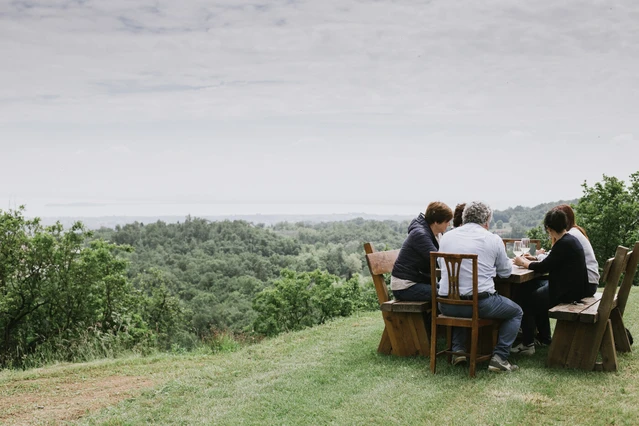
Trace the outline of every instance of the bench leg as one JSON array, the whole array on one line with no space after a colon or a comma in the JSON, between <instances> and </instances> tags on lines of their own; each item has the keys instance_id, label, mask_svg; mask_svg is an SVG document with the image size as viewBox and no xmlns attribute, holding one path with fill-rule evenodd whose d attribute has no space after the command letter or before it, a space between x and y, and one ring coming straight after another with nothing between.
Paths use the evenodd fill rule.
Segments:
<instances>
[{"instance_id":1,"label":"bench leg","mask_svg":"<svg viewBox=\"0 0 639 426\"><path fill-rule=\"evenodd\" d=\"M429 332L427 331L425 322L422 314L407 314L409 320L409 324L414 346L420 355L425 357L429 356L430 346Z\"/></svg>"},{"instance_id":2,"label":"bench leg","mask_svg":"<svg viewBox=\"0 0 639 426\"><path fill-rule=\"evenodd\" d=\"M390 355L392 350L391 342L389 336L386 326L385 326L378 348L378 352L386 355Z\"/></svg>"},{"instance_id":3,"label":"bench leg","mask_svg":"<svg viewBox=\"0 0 639 426\"><path fill-rule=\"evenodd\" d=\"M631 352L631 347L626 331L621 314L618 308L616 308L611 311L610 315L610 319L612 322L612 329L614 338L615 346L619 352Z\"/></svg>"},{"instance_id":4,"label":"bench leg","mask_svg":"<svg viewBox=\"0 0 639 426\"><path fill-rule=\"evenodd\" d=\"M430 340L424 322L422 313L387 312L383 312L385 327L391 347L391 354L399 356L413 356L417 355L428 356L430 349ZM381 347L383 342L379 342Z\"/></svg>"},{"instance_id":5,"label":"bench leg","mask_svg":"<svg viewBox=\"0 0 639 426\"><path fill-rule=\"evenodd\" d=\"M402 335L402 330L403 328L399 318L391 312L383 312L384 321L386 326L385 328L388 334L391 345L391 354L399 356L407 356L412 355L409 351L409 349L405 347Z\"/></svg>"},{"instance_id":6,"label":"bench leg","mask_svg":"<svg viewBox=\"0 0 639 426\"><path fill-rule=\"evenodd\" d=\"M550 367L566 367L567 357L571 347L577 324L576 322L569 321L557 320L548 355L547 365Z\"/></svg>"},{"instance_id":7,"label":"bench leg","mask_svg":"<svg viewBox=\"0 0 639 426\"><path fill-rule=\"evenodd\" d=\"M615 343L611 320L609 320L602 340L601 347L602 363L602 367L603 371L617 371L617 358L615 346ZM625 328L624 331L625 334Z\"/></svg>"}]
</instances>

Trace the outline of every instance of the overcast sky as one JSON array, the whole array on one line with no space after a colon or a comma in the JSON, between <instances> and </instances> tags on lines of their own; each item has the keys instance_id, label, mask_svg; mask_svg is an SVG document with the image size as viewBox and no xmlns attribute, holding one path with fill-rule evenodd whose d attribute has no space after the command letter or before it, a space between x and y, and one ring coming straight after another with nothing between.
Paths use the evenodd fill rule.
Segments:
<instances>
[{"instance_id":1,"label":"overcast sky","mask_svg":"<svg viewBox=\"0 0 639 426\"><path fill-rule=\"evenodd\" d=\"M580 197L584 180L593 185L605 174L626 180L639 166L639 1L589 1L297 0L259 2L194 0L168 1L144 0L0 0L0 210L24 202L31 215L172 214L213 214L211 204L223 204L237 213L299 213L302 205L319 213L351 211L359 205L369 213L411 213L437 199L453 204L478 198L498 209Z\"/></svg>"}]
</instances>

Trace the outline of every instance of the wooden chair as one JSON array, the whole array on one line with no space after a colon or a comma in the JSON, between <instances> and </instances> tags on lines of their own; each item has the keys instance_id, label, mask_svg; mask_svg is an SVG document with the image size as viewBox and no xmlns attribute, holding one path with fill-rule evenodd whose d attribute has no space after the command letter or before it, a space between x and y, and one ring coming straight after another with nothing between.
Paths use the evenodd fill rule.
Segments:
<instances>
[{"instance_id":1,"label":"wooden chair","mask_svg":"<svg viewBox=\"0 0 639 426\"><path fill-rule=\"evenodd\" d=\"M429 331L426 326L425 318L429 313L431 303L427 301L415 302L390 300L386 283L383 274L390 273L399 254L399 250L375 252L371 242L364 245L368 265L375 287L385 325L381 340L378 347L378 352L385 354L391 354L400 356L429 355Z\"/></svg>"},{"instance_id":2,"label":"wooden chair","mask_svg":"<svg viewBox=\"0 0 639 426\"><path fill-rule=\"evenodd\" d=\"M602 276L602 280L605 284L603 293L582 300L582 304L561 304L549 309L549 316L557 321L549 351L547 365L553 367L577 368L590 371L594 370L617 371L617 359L611 318L611 313L616 305L616 293L620 277L627 265L628 249L619 245L616 251L615 256L607 261ZM597 363L598 354L601 353L602 361Z\"/></svg>"},{"instance_id":3,"label":"wooden chair","mask_svg":"<svg viewBox=\"0 0 639 426\"><path fill-rule=\"evenodd\" d=\"M504 244L505 247L509 243L513 243L516 241L521 241L521 238L502 238L502 240ZM535 244L536 248L536 250L540 250L541 248L541 240L537 239L531 239L530 242L531 244Z\"/></svg>"},{"instance_id":4,"label":"wooden chair","mask_svg":"<svg viewBox=\"0 0 639 426\"><path fill-rule=\"evenodd\" d=\"M493 348L496 343L497 337L497 326L500 321L493 319L483 319L478 317L478 256L474 254L456 254L437 252L430 253L432 291L430 365L431 371L434 375L436 371L436 356L442 354L447 354L449 363L453 355L465 355L469 360L470 377L476 377L476 363L488 360L492 357L492 347L491 353L478 355L479 339L479 330L483 327L493 327ZM472 261L472 280L473 296L472 300L461 299L459 289L459 274L462 260ZM452 350L452 327L462 327L471 329L470 352L456 352ZM437 313L437 303L455 305L468 306L472 307L472 314L470 318L464 317L452 317ZM446 267L442 266L441 274L448 273L449 291L448 297L440 297L437 293L436 270L438 258L443 258ZM443 351L437 352L436 342L438 325L447 327L447 340L446 347Z\"/></svg>"},{"instance_id":5,"label":"wooden chair","mask_svg":"<svg viewBox=\"0 0 639 426\"><path fill-rule=\"evenodd\" d=\"M617 292L616 301L610 314L615 345L618 352L631 352L631 346L623 320L623 316L630 291L631 290L639 261L639 241L635 243L632 251L628 253L624 270L624 277L621 285Z\"/></svg>"}]
</instances>

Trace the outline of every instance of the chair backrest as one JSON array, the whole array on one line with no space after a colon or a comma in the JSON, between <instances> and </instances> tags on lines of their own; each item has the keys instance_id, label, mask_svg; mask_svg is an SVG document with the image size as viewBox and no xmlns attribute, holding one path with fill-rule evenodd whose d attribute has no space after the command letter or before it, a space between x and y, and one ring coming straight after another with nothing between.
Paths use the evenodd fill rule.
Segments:
<instances>
[{"instance_id":1,"label":"chair backrest","mask_svg":"<svg viewBox=\"0 0 639 426\"><path fill-rule=\"evenodd\" d=\"M399 250L375 252L373 245L370 243L365 243L364 246L366 254L366 258L370 273L373 280L380 305L390 300L386 283L384 278L384 274L392 272L393 267L399 253Z\"/></svg>"},{"instance_id":2,"label":"chair backrest","mask_svg":"<svg viewBox=\"0 0 639 426\"><path fill-rule=\"evenodd\" d=\"M472 306L473 310L472 317L474 322L478 317L478 254L460 254L437 252L431 252L430 256L433 311L437 311L437 303ZM463 260L472 261L472 284L473 298L469 300L461 299L461 295L459 289L459 276L461 268L461 264ZM436 278L437 274L436 269L439 257L443 259L443 263L441 266L441 271L442 277L447 274L449 288L447 297L440 297L437 292L437 285Z\"/></svg>"},{"instance_id":3,"label":"chair backrest","mask_svg":"<svg viewBox=\"0 0 639 426\"><path fill-rule=\"evenodd\" d=\"M602 280L605 284L603 293L599 303L598 312L599 321L606 322L608 321L613 304L620 278L626 266L626 259L628 255L629 249L622 246L618 246L614 258L608 260L604 268L603 278Z\"/></svg>"},{"instance_id":4,"label":"chair backrest","mask_svg":"<svg viewBox=\"0 0 639 426\"><path fill-rule=\"evenodd\" d=\"M508 243L513 243L516 241L521 241L521 238L502 238L505 248ZM536 250L540 250L541 248L541 240L537 239L530 239L530 244L535 244L536 248Z\"/></svg>"},{"instance_id":5,"label":"chair backrest","mask_svg":"<svg viewBox=\"0 0 639 426\"><path fill-rule=\"evenodd\" d=\"M621 285L617 293L617 307L622 315L623 315L627 301L633 282L639 261L639 241L637 241L634 246L632 251L627 254L626 263L624 270L624 277Z\"/></svg>"}]
</instances>

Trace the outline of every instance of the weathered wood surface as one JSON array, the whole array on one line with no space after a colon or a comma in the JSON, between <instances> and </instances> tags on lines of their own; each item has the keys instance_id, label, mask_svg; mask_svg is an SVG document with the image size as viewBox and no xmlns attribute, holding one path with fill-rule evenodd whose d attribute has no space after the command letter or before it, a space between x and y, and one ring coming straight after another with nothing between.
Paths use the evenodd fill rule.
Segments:
<instances>
[{"instance_id":1,"label":"weathered wood surface","mask_svg":"<svg viewBox=\"0 0 639 426\"><path fill-rule=\"evenodd\" d=\"M589 304L579 305L565 304L555 307L549 311L549 315L558 319L549 352L547 364L551 366L589 370L615 371L617 367L616 352L611 317L611 312L616 306L616 291L622 273L627 264L628 249L619 245L616 251L615 257L607 261L604 274L605 284L604 290L600 297L588 298ZM602 359L601 365L597 363L597 356L601 353Z\"/></svg>"},{"instance_id":2,"label":"weathered wood surface","mask_svg":"<svg viewBox=\"0 0 639 426\"><path fill-rule=\"evenodd\" d=\"M383 274L391 273L400 250L376 252L370 242L364 245L368 265L375 287L385 326L378 348L379 353L401 356L413 356L417 355L428 356L430 344L429 333L424 318L429 314L430 302L426 301L416 302L409 302L390 300L387 286Z\"/></svg>"}]
</instances>

